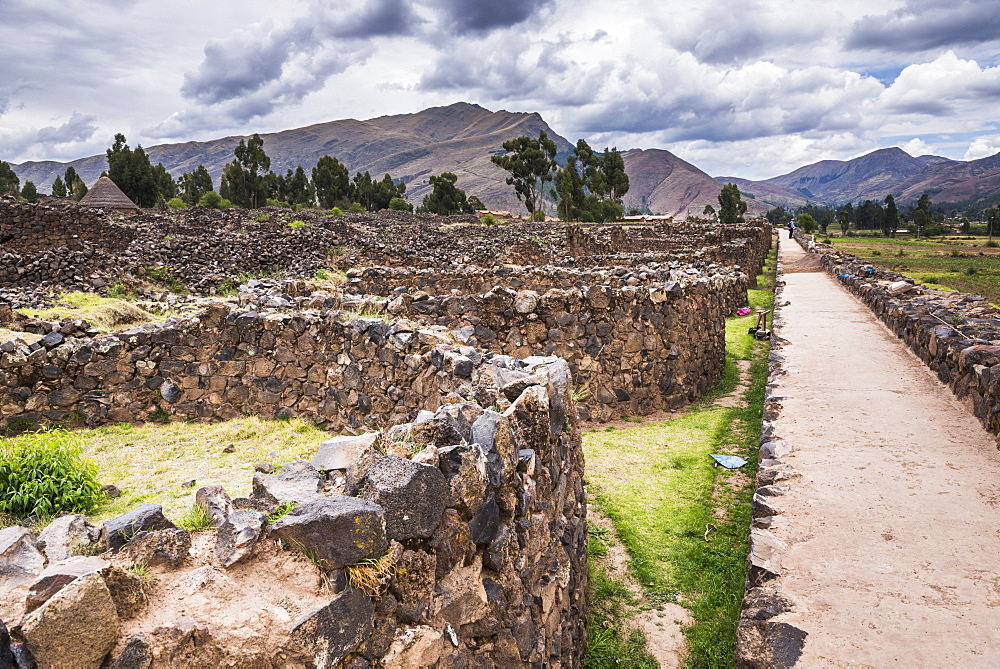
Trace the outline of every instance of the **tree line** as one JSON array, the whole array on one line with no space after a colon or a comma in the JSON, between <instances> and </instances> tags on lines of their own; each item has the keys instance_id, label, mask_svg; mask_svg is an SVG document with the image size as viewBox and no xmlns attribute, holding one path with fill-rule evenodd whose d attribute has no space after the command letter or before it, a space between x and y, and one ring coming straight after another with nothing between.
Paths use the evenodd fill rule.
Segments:
<instances>
[{"instance_id":1,"label":"tree line","mask_svg":"<svg viewBox=\"0 0 1000 669\"><path fill-rule=\"evenodd\" d=\"M530 216L536 220L544 220L544 202L546 193L556 204L556 211L561 219L588 222L602 222L621 218L623 214L622 199L629 189L629 178L625 172L623 159L616 148L605 148L604 153L595 153L584 140L580 139L563 167L556 161L557 145L542 129L537 138L522 136L503 142L504 154L491 156L491 161L509 173L505 183L514 187L515 196L523 202ZM552 187L546 192L546 185L552 183Z\"/></svg>"}]
</instances>

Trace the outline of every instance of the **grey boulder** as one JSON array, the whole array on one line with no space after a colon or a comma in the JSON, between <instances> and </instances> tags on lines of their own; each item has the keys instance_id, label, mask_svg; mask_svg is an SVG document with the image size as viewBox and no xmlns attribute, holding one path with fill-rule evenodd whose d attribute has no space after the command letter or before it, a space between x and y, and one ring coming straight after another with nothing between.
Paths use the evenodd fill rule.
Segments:
<instances>
[{"instance_id":1,"label":"grey boulder","mask_svg":"<svg viewBox=\"0 0 1000 669\"><path fill-rule=\"evenodd\" d=\"M274 504L286 501L302 503L312 500L319 496L319 492L322 482L319 472L315 466L306 461L293 461L285 465L275 474L271 475L258 473L253 476L253 489L251 497Z\"/></svg>"},{"instance_id":2,"label":"grey boulder","mask_svg":"<svg viewBox=\"0 0 1000 669\"><path fill-rule=\"evenodd\" d=\"M219 528L216 541L216 555L220 562L227 568L252 555L254 549L263 532L267 517L263 513L253 510L240 510L229 515Z\"/></svg>"},{"instance_id":3,"label":"grey boulder","mask_svg":"<svg viewBox=\"0 0 1000 669\"><path fill-rule=\"evenodd\" d=\"M33 580L45 567L45 556L38 550L35 537L25 528L18 526L12 526L0 530L0 590L11 589Z\"/></svg>"},{"instance_id":4,"label":"grey boulder","mask_svg":"<svg viewBox=\"0 0 1000 669\"><path fill-rule=\"evenodd\" d=\"M138 532L172 528L177 527L163 515L161 506L154 504L143 504L132 511L105 522L104 528L109 548L116 551L122 549Z\"/></svg>"},{"instance_id":5,"label":"grey boulder","mask_svg":"<svg viewBox=\"0 0 1000 669\"><path fill-rule=\"evenodd\" d=\"M386 532L389 539L398 540L430 537L440 522L443 513L448 503L449 491L447 482L440 469L395 456L384 456L374 463L361 486L361 497L382 507L385 511Z\"/></svg>"},{"instance_id":6,"label":"grey boulder","mask_svg":"<svg viewBox=\"0 0 1000 669\"><path fill-rule=\"evenodd\" d=\"M314 555L327 570L335 569L354 564L361 560L378 558L384 553L388 544L386 536L384 510L376 504L352 497L322 498L297 506L270 526L269 534L299 549Z\"/></svg>"},{"instance_id":7,"label":"grey boulder","mask_svg":"<svg viewBox=\"0 0 1000 669\"><path fill-rule=\"evenodd\" d=\"M120 621L111 595L102 577L95 572L79 578L63 588L39 608L27 616L22 625L22 634L38 665L42 667L99 667L118 640Z\"/></svg>"}]
</instances>

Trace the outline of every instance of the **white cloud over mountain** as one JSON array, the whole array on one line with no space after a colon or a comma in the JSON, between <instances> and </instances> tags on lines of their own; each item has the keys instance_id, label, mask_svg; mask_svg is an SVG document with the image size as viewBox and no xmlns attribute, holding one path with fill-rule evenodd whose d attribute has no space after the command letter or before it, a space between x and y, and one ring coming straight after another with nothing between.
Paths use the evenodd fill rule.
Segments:
<instances>
[{"instance_id":1,"label":"white cloud over mountain","mask_svg":"<svg viewBox=\"0 0 1000 669\"><path fill-rule=\"evenodd\" d=\"M69 159L104 151L117 131L142 145L278 130L341 118L367 118L467 100L490 108L540 112L561 135L602 146L666 148L713 173L762 179L823 158L846 158L883 146L933 147L943 155L959 159L990 150L1000 130L995 112L1000 99L1000 5L990 0L935 4L926 0L821 1L711 0L702 3L580 0L369 0L365 3L304 0L276 3L261 0L157 3L152 0L73 0L47 7L25 0L4 0L0 38L13 54L0 69L0 160Z\"/></svg>"}]
</instances>

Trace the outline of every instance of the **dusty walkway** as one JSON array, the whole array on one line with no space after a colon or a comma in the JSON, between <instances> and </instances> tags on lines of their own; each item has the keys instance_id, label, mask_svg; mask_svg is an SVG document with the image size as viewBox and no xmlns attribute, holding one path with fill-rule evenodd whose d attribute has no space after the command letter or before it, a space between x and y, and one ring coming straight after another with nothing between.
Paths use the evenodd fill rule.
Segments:
<instances>
[{"instance_id":1,"label":"dusty walkway","mask_svg":"<svg viewBox=\"0 0 1000 669\"><path fill-rule=\"evenodd\" d=\"M809 633L798 667L1000 667L1000 457L993 437L868 310L824 273L788 273L782 300L791 302L782 311L785 323L779 334L790 342L782 349L788 371L775 393L786 397L778 423L780 435L797 449L784 460L803 474L780 500L786 524L774 532L790 546L782 561L781 589L795 602L795 609L777 618ZM783 236L780 255L785 264L802 261L803 250Z\"/></svg>"}]
</instances>

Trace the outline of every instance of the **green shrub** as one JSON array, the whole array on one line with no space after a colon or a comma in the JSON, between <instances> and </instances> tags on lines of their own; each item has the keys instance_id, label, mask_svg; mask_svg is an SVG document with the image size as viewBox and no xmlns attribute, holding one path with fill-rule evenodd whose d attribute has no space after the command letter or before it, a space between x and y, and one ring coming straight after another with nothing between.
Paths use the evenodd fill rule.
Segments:
<instances>
[{"instance_id":1,"label":"green shrub","mask_svg":"<svg viewBox=\"0 0 1000 669\"><path fill-rule=\"evenodd\" d=\"M174 292L183 292L185 288L176 275L173 268L166 265L158 265L145 268L145 275L151 280L159 283L168 288Z\"/></svg>"},{"instance_id":2,"label":"green shrub","mask_svg":"<svg viewBox=\"0 0 1000 669\"><path fill-rule=\"evenodd\" d=\"M412 212L413 208L411 204L404 199L399 197L395 197L390 200L388 207L389 209L394 210Z\"/></svg>"},{"instance_id":3,"label":"green shrub","mask_svg":"<svg viewBox=\"0 0 1000 669\"><path fill-rule=\"evenodd\" d=\"M0 446L0 513L20 518L31 516L52 516L65 512L88 512L103 500L96 464L82 456L82 447L77 438L64 429L26 434L12 439Z\"/></svg>"},{"instance_id":4,"label":"green shrub","mask_svg":"<svg viewBox=\"0 0 1000 669\"><path fill-rule=\"evenodd\" d=\"M359 203L355 202L352 202L349 208L350 211L356 213L365 213L366 209Z\"/></svg>"},{"instance_id":5,"label":"green shrub","mask_svg":"<svg viewBox=\"0 0 1000 669\"><path fill-rule=\"evenodd\" d=\"M544 211L537 210L532 213L531 220L535 222L545 222L545 215Z\"/></svg>"},{"instance_id":6,"label":"green shrub","mask_svg":"<svg viewBox=\"0 0 1000 669\"><path fill-rule=\"evenodd\" d=\"M202 505L196 502L191 506L189 510L182 515L177 524L180 527L194 533L206 530L213 526L214 519Z\"/></svg>"},{"instance_id":7,"label":"green shrub","mask_svg":"<svg viewBox=\"0 0 1000 669\"><path fill-rule=\"evenodd\" d=\"M198 203L199 206L216 209L225 209L233 206L231 202L220 195L215 191L207 191L201 198Z\"/></svg>"},{"instance_id":8,"label":"green shrub","mask_svg":"<svg viewBox=\"0 0 1000 669\"><path fill-rule=\"evenodd\" d=\"M306 226L306 223L301 220L297 219L292 221L288 224L290 228L295 229L300 229Z\"/></svg>"},{"instance_id":9,"label":"green shrub","mask_svg":"<svg viewBox=\"0 0 1000 669\"><path fill-rule=\"evenodd\" d=\"M963 274L971 276L974 275L978 273L978 269L975 265L971 265L967 267L966 267Z\"/></svg>"},{"instance_id":10,"label":"green shrub","mask_svg":"<svg viewBox=\"0 0 1000 669\"><path fill-rule=\"evenodd\" d=\"M268 197L265 201L266 206L271 207L280 208L284 208L288 209L292 206L287 202L280 200L269 198Z\"/></svg>"},{"instance_id":11,"label":"green shrub","mask_svg":"<svg viewBox=\"0 0 1000 669\"><path fill-rule=\"evenodd\" d=\"M487 213L479 221L484 225L492 226L497 224L497 220L491 214Z\"/></svg>"},{"instance_id":12,"label":"green shrub","mask_svg":"<svg viewBox=\"0 0 1000 669\"><path fill-rule=\"evenodd\" d=\"M987 248L995 248L1000 247L1000 243L996 241L992 240L988 240L984 246Z\"/></svg>"},{"instance_id":13,"label":"green shrub","mask_svg":"<svg viewBox=\"0 0 1000 669\"><path fill-rule=\"evenodd\" d=\"M339 207L335 207L331 210L331 214L335 216L341 216L343 215L343 211Z\"/></svg>"},{"instance_id":14,"label":"green shrub","mask_svg":"<svg viewBox=\"0 0 1000 669\"><path fill-rule=\"evenodd\" d=\"M173 210L178 210L186 208L186 203L181 199L176 197L167 201L167 207Z\"/></svg>"}]
</instances>

